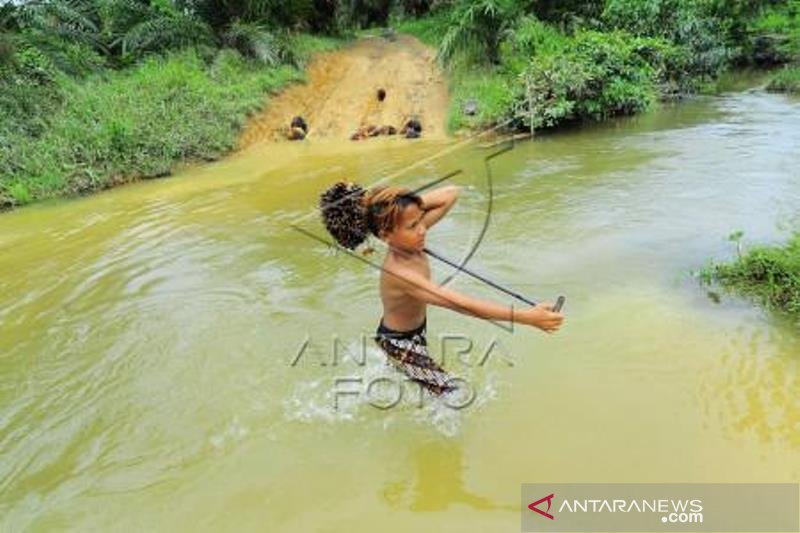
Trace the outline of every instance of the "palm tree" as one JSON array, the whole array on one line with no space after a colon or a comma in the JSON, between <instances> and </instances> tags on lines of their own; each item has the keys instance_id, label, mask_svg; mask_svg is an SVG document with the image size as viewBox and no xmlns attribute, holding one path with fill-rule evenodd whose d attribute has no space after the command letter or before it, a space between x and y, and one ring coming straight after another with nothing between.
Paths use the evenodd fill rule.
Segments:
<instances>
[{"instance_id":1,"label":"palm tree","mask_svg":"<svg viewBox=\"0 0 800 533\"><path fill-rule=\"evenodd\" d=\"M265 25L254 22L243 22L238 19L226 19L226 13L251 10L251 16L262 13L270 4L269 0L242 2L219 0L188 2L175 2L170 0L35 0L20 7L20 21L30 38L43 49L54 46L53 41L54 36L68 43L81 43L90 47L114 65L120 66L129 63L145 53L196 45L231 46L243 54L268 64L274 64L285 58L285 46ZM224 4L231 9L216 14L208 21L200 15L213 5Z\"/></svg>"},{"instance_id":2,"label":"palm tree","mask_svg":"<svg viewBox=\"0 0 800 533\"><path fill-rule=\"evenodd\" d=\"M125 29L121 36L122 54L134 53L138 54L147 51L154 51L172 48L178 48L194 45L204 44L208 45L214 43L214 35L211 27L187 8L181 9L168 0L162 0L140 8L136 21Z\"/></svg>"},{"instance_id":3,"label":"palm tree","mask_svg":"<svg viewBox=\"0 0 800 533\"><path fill-rule=\"evenodd\" d=\"M138 0L35 0L21 6L19 17L21 27L32 43L45 50L58 46L58 42L83 44L89 47L112 63L117 64L126 62L132 55L164 46L173 46L181 44L193 44L206 38L208 32L192 17L175 9L170 2L163 0L152 3Z\"/></svg>"},{"instance_id":4,"label":"palm tree","mask_svg":"<svg viewBox=\"0 0 800 533\"><path fill-rule=\"evenodd\" d=\"M480 56L486 57L491 64L500 64L500 43L505 32L510 28L519 9L513 0L460 0L455 7L450 16L449 26L440 46L438 53L439 59L444 62L450 61L457 51L471 51Z\"/></svg>"},{"instance_id":5,"label":"palm tree","mask_svg":"<svg viewBox=\"0 0 800 533\"><path fill-rule=\"evenodd\" d=\"M282 43L279 37L268 29L265 25L254 22L243 22L235 20L221 32L220 40L223 45L237 50L246 56L254 58L267 65L276 65L289 59L288 47Z\"/></svg>"}]
</instances>

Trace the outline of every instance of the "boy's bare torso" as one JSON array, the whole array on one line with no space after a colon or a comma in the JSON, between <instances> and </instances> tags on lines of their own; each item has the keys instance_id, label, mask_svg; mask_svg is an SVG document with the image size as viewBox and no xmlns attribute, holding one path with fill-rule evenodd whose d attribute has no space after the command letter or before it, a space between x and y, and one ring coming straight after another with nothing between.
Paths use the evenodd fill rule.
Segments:
<instances>
[{"instance_id":1,"label":"boy's bare torso","mask_svg":"<svg viewBox=\"0 0 800 533\"><path fill-rule=\"evenodd\" d=\"M391 250L387 252L383 267L380 283L380 292L383 305L383 322L385 326L396 331L410 331L420 326L426 318L426 304L408 294L404 287L405 283L397 276L402 276L404 272L412 272L423 275L428 280L431 276L430 267L427 256L421 252L410 254L396 252Z\"/></svg>"}]
</instances>

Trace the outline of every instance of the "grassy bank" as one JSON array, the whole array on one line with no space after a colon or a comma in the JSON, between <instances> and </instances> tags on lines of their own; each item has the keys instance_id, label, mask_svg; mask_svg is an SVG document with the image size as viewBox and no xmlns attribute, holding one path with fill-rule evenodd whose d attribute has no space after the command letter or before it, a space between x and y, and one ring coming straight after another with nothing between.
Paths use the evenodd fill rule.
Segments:
<instances>
[{"instance_id":1,"label":"grassy bank","mask_svg":"<svg viewBox=\"0 0 800 533\"><path fill-rule=\"evenodd\" d=\"M120 70L106 70L80 78L61 73L45 56L32 54L23 58L2 84L17 89L19 94L5 90L0 141L7 149L0 154L0 203L5 207L25 204L39 199L89 192L136 179L167 175L176 162L216 159L231 149L248 114L263 107L266 95L301 77L303 72L296 66L287 64L269 66L245 58L234 49L223 49L204 57L194 47L145 59L134 66ZM336 45L336 41L304 37L299 48L304 56ZM23 83L37 81L36 90Z\"/></svg>"},{"instance_id":2,"label":"grassy bank","mask_svg":"<svg viewBox=\"0 0 800 533\"><path fill-rule=\"evenodd\" d=\"M800 233L796 233L784 246L759 246L753 248L730 263L711 264L700 271L702 281L708 284L717 283L731 291L751 297L761 304L770 308L800 316Z\"/></svg>"},{"instance_id":3,"label":"grassy bank","mask_svg":"<svg viewBox=\"0 0 800 533\"><path fill-rule=\"evenodd\" d=\"M564 123L591 120L642 112L662 100L679 98L713 86L714 79L729 68L740 66L771 66L800 59L800 2L795 0L772 2L694 2L686 0L614 0L562 3L481 0L451 2L421 18L394 20L397 30L411 34L438 48L440 60L447 67L453 97L448 123L451 130L483 128L506 122L514 129L537 129L554 127ZM477 111L469 116L463 110L475 102Z\"/></svg>"},{"instance_id":4,"label":"grassy bank","mask_svg":"<svg viewBox=\"0 0 800 533\"><path fill-rule=\"evenodd\" d=\"M787 67L782 69L772 77L766 89L773 91L800 94L800 67Z\"/></svg>"}]
</instances>

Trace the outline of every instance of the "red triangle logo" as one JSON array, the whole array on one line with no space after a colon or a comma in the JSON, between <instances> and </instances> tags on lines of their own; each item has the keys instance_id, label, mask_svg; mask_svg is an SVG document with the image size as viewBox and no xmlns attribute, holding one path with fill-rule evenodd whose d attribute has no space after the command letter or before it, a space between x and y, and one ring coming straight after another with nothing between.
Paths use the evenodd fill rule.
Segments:
<instances>
[{"instance_id":1,"label":"red triangle logo","mask_svg":"<svg viewBox=\"0 0 800 533\"><path fill-rule=\"evenodd\" d=\"M529 509L538 513L554 521L554 516L546 512L550 510L552 501L554 495L553 493L532 503L528 505ZM547 509L548 510L544 511L535 507L545 501L547 501Z\"/></svg>"}]
</instances>

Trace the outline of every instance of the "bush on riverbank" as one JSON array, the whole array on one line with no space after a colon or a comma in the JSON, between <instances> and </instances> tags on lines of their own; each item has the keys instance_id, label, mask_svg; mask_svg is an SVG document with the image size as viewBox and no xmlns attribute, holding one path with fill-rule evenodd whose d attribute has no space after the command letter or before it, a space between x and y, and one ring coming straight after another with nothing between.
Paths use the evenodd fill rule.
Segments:
<instances>
[{"instance_id":1,"label":"bush on riverbank","mask_svg":"<svg viewBox=\"0 0 800 533\"><path fill-rule=\"evenodd\" d=\"M449 61L452 101L448 125L452 132L465 127L478 128L511 120L516 127L537 128L554 126L564 121L589 119L597 120L614 115L635 113L648 108L658 99L693 89L693 80L687 50L660 38L636 37L624 31L606 32L579 30L573 35L567 35L554 26L529 15L518 19L505 33L505 38L499 47L499 65L482 64L480 47L463 51ZM417 21L400 22L399 29L432 41L437 34L431 31L429 25ZM472 116L465 115L462 110L471 99L477 102L477 112Z\"/></svg>"},{"instance_id":2,"label":"bush on riverbank","mask_svg":"<svg viewBox=\"0 0 800 533\"><path fill-rule=\"evenodd\" d=\"M716 282L728 289L753 298L771 308L794 314L800 314L800 233L796 233L785 246L761 246L755 247L731 263L713 264L702 269L700 273L701 280L706 283Z\"/></svg>"},{"instance_id":3,"label":"bush on riverbank","mask_svg":"<svg viewBox=\"0 0 800 533\"><path fill-rule=\"evenodd\" d=\"M756 18L751 22L748 28L748 54L753 63L758 65L769 66L792 62L800 62L800 0L791 0L791 1L767 8Z\"/></svg>"},{"instance_id":4,"label":"bush on riverbank","mask_svg":"<svg viewBox=\"0 0 800 533\"><path fill-rule=\"evenodd\" d=\"M739 23L735 13L718 13L716 3L693 0L607 0L602 16L605 27L625 30L634 35L661 38L684 48L688 59L686 66L690 74L696 77L714 78L736 54L736 46L728 37L732 30L730 26Z\"/></svg>"},{"instance_id":5,"label":"bush on riverbank","mask_svg":"<svg viewBox=\"0 0 800 533\"><path fill-rule=\"evenodd\" d=\"M577 33L564 49L536 54L522 75L523 87L514 113L525 126L533 129L553 126L567 120L600 120L611 116L633 114L648 109L658 98L687 86L689 82L686 73L687 58L682 50L661 39L636 37L620 31L605 33L590 31Z\"/></svg>"},{"instance_id":6,"label":"bush on riverbank","mask_svg":"<svg viewBox=\"0 0 800 533\"><path fill-rule=\"evenodd\" d=\"M451 131L464 127L481 128L509 121L515 127L552 127L566 121L597 120L616 115L636 113L649 108L656 100L677 98L706 86L731 65L745 63L764 64L756 56L766 33L776 44L775 62L789 60L800 40L795 33L799 0L733 0L722 2L707 0L617 0L575 1L556 3L543 0L516 3L508 0L452 1L425 18L397 21L398 29L440 47L441 57L447 61L453 98L449 120ZM471 99L477 102L477 113L468 117L462 110ZM499 30L490 36L481 29L485 19Z\"/></svg>"}]
</instances>

